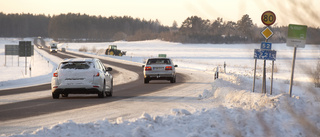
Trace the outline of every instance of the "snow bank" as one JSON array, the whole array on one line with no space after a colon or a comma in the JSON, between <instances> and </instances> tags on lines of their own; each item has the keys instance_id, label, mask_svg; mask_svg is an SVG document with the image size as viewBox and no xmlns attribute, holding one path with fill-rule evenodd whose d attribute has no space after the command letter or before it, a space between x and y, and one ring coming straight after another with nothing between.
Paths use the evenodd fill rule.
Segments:
<instances>
[{"instance_id":1,"label":"snow bank","mask_svg":"<svg viewBox=\"0 0 320 137\"><path fill-rule=\"evenodd\" d=\"M251 82L248 78L232 74L224 74L212 84L212 90L205 90L201 96L200 101L204 102L207 101L214 103L220 103L220 106L212 109L203 108L192 113L185 109L180 109L176 108L171 110L171 115L159 116L152 116L147 113L143 113L139 118L127 120L123 120L120 116L115 122L111 123L106 119L100 121L82 124L83 123L76 123L71 120L63 122L49 128L42 128L32 133L23 133L20 135L14 135L11 137L16 137L20 136L27 137L40 137L45 136L49 137L58 136L90 136L103 137L107 136L128 137L126 136L139 137L163 136L178 137L183 136L190 137L203 136L207 137L218 136L228 136L232 137L237 136L306 136L311 137L320 135L320 113L319 109L320 103L319 99L303 95L299 97L289 98L287 94L267 95L259 93L252 93L244 83Z\"/></svg>"}]
</instances>

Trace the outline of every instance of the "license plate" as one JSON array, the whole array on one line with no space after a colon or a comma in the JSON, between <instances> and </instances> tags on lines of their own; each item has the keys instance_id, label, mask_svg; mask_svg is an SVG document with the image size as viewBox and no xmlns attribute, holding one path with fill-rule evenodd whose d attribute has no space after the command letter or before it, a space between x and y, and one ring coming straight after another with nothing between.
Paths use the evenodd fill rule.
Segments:
<instances>
[{"instance_id":1,"label":"license plate","mask_svg":"<svg viewBox=\"0 0 320 137\"><path fill-rule=\"evenodd\" d=\"M67 83L67 85L83 85L83 83Z\"/></svg>"},{"instance_id":2,"label":"license plate","mask_svg":"<svg viewBox=\"0 0 320 137\"><path fill-rule=\"evenodd\" d=\"M163 67L153 67L153 70L163 70Z\"/></svg>"}]
</instances>

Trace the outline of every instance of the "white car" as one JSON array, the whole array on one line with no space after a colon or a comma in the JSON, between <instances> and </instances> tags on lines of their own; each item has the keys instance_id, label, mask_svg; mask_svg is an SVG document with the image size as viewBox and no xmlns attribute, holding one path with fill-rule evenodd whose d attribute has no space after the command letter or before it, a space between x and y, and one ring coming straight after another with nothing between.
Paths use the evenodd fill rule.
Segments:
<instances>
[{"instance_id":1,"label":"white car","mask_svg":"<svg viewBox=\"0 0 320 137\"><path fill-rule=\"evenodd\" d=\"M172 83L175 83L176 81L176 76L175 67L179 67L178 66L173 64L172 60L169 58L151 58L147 60L145 65L141 66L145 69L143 69L144 77L144 83L149 83L150 80L168 80Z\"/></svg>"},{"instance_id":2,"label":"white car","mask_svg":"<svg viewBox=\"0 0 320 137\"><path fill-rule=\"evenodd\" d=\"M98 94L98 97L102 98L106 96L112 96L113 92L113 76L108 72L113 70L109 67L105 68L104 64L98 59L94 58L73 58L62 61L59 65L57 69L53 74L51 83L52 95L53 99L59 99L60 94L64 97L68 97L69 94Z\"/></svg>"},{"instance_id":3,"label":"white car","mask_svg":"<svg viewBox=\"0 0 320 137\"><path fill-rule=\"evenodd\" d=\"M57 53L58 52L57 43L51 43L50 46L50 53Z\"/></svg>"},{"instance_id":4,"label":"white car","mask_svg":"<svg viewBox=\"0 0 320 137\"><path fill-rule=\"evenodd\" d=\"M50 53L57 53L58 52L58 48L54 46L50 46Z\"/></svg>"}]
</instances>

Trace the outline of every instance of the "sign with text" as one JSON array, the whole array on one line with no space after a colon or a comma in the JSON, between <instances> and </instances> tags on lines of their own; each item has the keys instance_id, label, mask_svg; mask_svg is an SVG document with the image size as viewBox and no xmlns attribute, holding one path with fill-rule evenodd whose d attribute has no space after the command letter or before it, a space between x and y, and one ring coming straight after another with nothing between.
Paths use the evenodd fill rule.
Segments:
<instances>
[{"instance_id":1,"label":"sign with text","mask_svg":"<svg viewBox=\"0 0 320 137\"><path fill-rule=\"evenodd\" d=\"M275 23L276 19L276 15L271 11L266 11L262 14L261 19L262 23L268 26L269 26Z\"/></svg>"},{"instance_id":2,"label":"sign with text","mask_svg":"<svg viewBox=\"0 0 320 137\"><path fill-rule=\"evenodd\" d=\"M304 48L306 43L307 26L303 25L299 25L289 24L288 28L287 45L287 46L291 47L295 47Z\"/></svg>"},{"instance_id":3,"label":"sign with text","mask_svg":"<svg viewBox=\"0 0 320 137\"><path fill-rule=\"evenodd\" d=\"M261 48L259 49L264 50L271 50L272 46L272 43L264 42L261 43Z\"/></svg>"},{"instance_id":4,"label":"sign with text","mask_svg":"<svg viewBox=\"0 0 320 137\"><path fill-rule=\"evenodd\" d=\"M19 45L5 45L5 55L19 55Z\"/></svg>"},{"instance_id":5,"label":"sign with text","mask_svg":"<svg viewBox=\"0 0 320 137\"><path fill-rule=\"evenodd\" d=\"M255 49L254 52L254 59L258 59L269 60L276 60L276 51L274 50L267 50Z\"/></svg>"}]
</instances>

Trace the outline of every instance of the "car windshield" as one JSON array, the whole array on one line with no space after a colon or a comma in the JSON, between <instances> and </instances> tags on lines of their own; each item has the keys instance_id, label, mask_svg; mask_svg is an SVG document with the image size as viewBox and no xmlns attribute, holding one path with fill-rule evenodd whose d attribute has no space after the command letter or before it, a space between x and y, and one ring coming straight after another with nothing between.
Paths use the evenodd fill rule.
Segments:
<instances>
[{"instance_id":1,"label":"car windshield","mask_svg":"<svg viewBox=\"0 0 320 137\"><path fill-rule=\"evenodd\" d=\"M62 69L89 69L91 65L91 62L63 62L60 67Z\"/></svg>"},{"instance_id":2,"label":"car windshield","mask_svg":"<svg viewBox=\"0 0 320 137\"><path fill-rule=\"evenodd\" d=\"M170 60L168 59L149 59L147 63L147 65L158 64L171 64Z\"/></svg>"}]
</instances>

